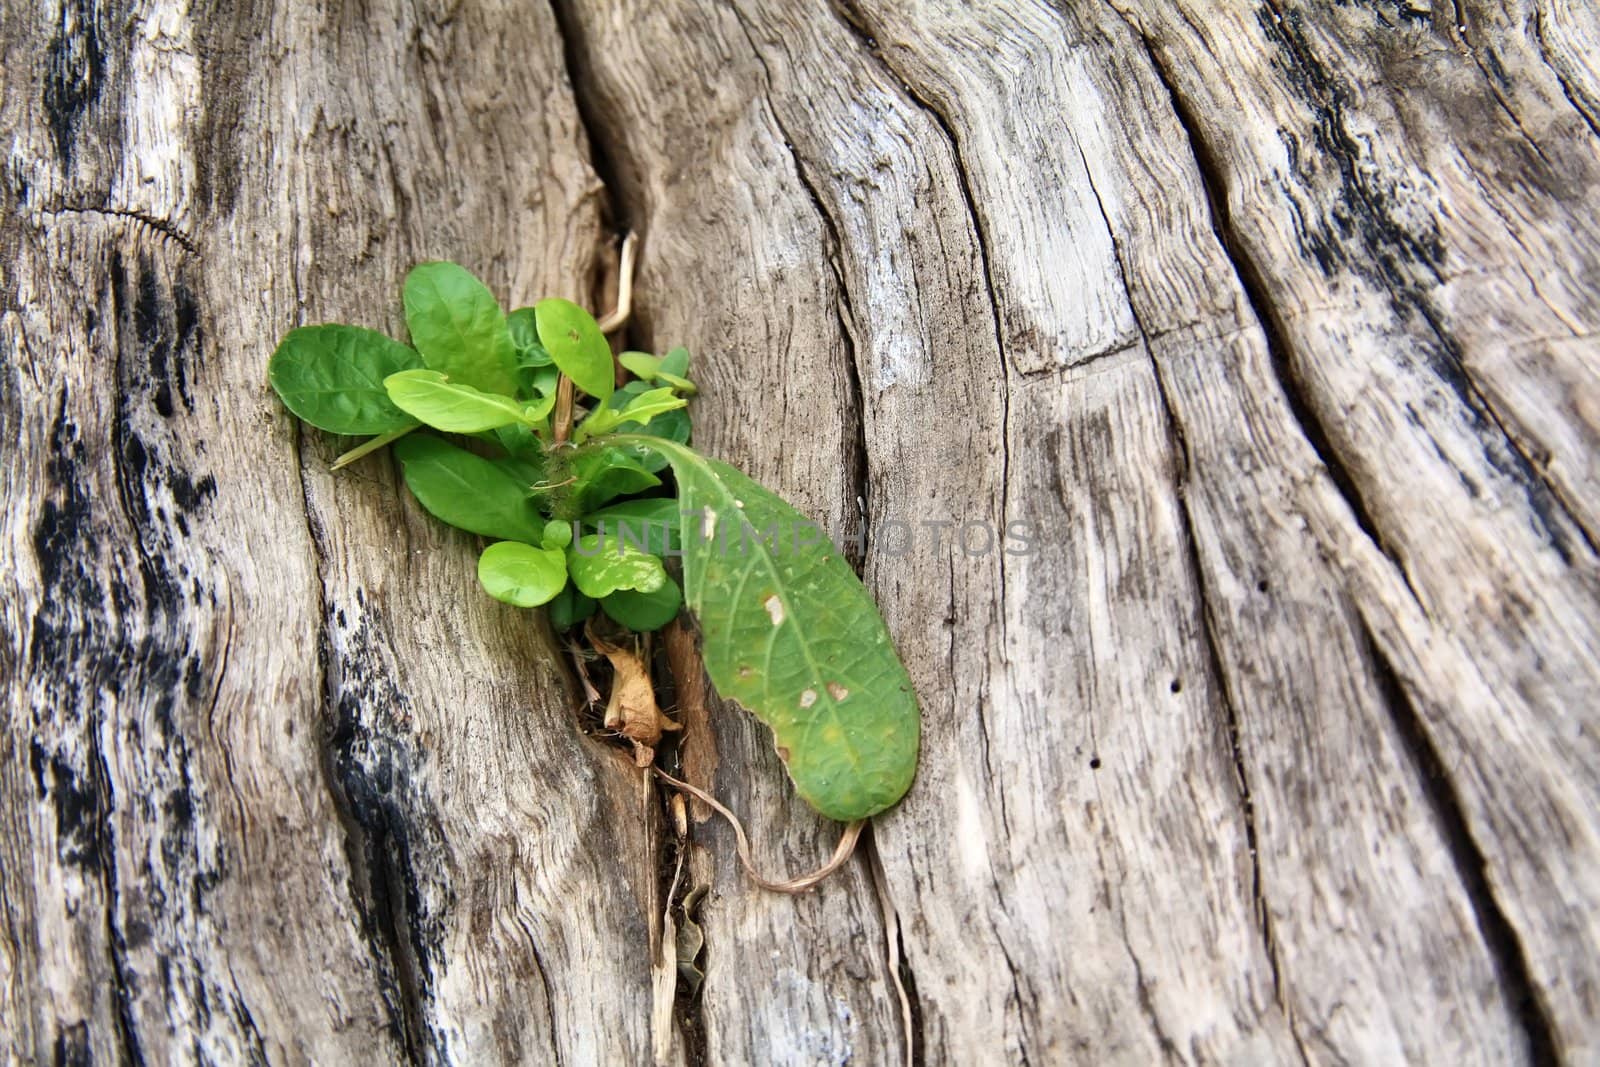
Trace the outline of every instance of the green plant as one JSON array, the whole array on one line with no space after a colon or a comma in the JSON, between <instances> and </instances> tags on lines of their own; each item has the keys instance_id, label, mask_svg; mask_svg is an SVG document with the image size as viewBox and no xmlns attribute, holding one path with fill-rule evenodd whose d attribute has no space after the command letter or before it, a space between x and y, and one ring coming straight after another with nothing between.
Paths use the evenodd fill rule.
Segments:
<instances>
[{"instance_id":1,"label":"green plant","mask_svg":"<svg viewBox=\"0 0 1600 1067\"><path fill-rule=\"evenodd\" d=\"M417 265L404 281L404 307L411 345L347 324L312 326L289 331L270 360L269 381L290 411L325 432L371 438L339 458L336 468L392 443L413 496L438 519L491 540L478 559L477 576L488 595L521 608L546 607L556 630L572 630L598 612L631 631L648 633L669 623L685 604L698 620L706 669L721 694L742 704L768 725L799 794L827 817L853 822L891 806L909 789L917 759L920 720L911 683L870 596L835 547L786 502L733 468L690 448L688 351L613 354L601 325L583 308L556 297L506 314L488 288L459 265L435 262ZM648 764L659 728L677 728L669 721L645 723L634 736ZM613 656L615 647L585 629L596 649ZM681 557L683 585L675 581L668 560ZM618 363L636 378L618 387Z\"/></svg>"}]
</instances>

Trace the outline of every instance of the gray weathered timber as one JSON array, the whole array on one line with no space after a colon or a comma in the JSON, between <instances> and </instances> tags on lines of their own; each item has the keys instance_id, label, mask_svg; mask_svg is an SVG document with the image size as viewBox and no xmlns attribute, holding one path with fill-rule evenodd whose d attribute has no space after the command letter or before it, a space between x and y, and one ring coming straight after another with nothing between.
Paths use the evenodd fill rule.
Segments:
<instances>
[{"instance_id":1,"label":"gray weathered timber","mask_svg":"<svg viewBox=\"0 0 1600 1067\"><path fill-rule=\"evenodd\" d=\"M1575 0L1357 2L776 0L196 4L1 0L0 291L0 612L0 1055L9 1060L751 1063L1594 1062L1600 1053L1600 606L1600 16ZM856 553L924 702L924 760L911 795L875 822L856 860L809 895L775 897L743 879L728 830L695 804L681 843L659 791L592 731L565 657L538 616L493 604L472 585L473 543L420 512L382 455L330 474L340 443L297 428L264 386L264 361L286 328L333 319L399 331L398 283L415 260L454 257L515 303L554 293L605 307L616 231L642 235L630 347L692 347L698 439L836 529L918 527L912 551ZM839 831L794 799L764 728L711 693L675 640L683 771L745 817L766 873L795 873L824 859ZM706 885L699 997L675 985L671 938L685 890ZM1028 525L1033 552L969 554L950 542L960 523Z\"/></svg>"},{"instance_id":2,"label":"gray weathered timber","mask_svg":"<svg viewBox=\"0 0 1600 1067\"><path fill-rule=\"evenodd\" d=\"M415 259L457 257L517 297L592 291L602 204L549 12L506 6L361 14L347 4L182 10L177 4L119 8L70 2L63 11L8 4L4 35L8 145L4 225L6 691L0 1036L9 1059L363 1061L406 1058L611 1061L648 1057L649 930L656 876L649 793L621 760L578 735L559 661L539 621L471 595L473 549L405 501L389 460L374 457L333 478L326 470L340 443L298 431L266 388L263 367L279 334L301 321L344 320L398 329L397 282Z\"/></svg>"}]
</instances>

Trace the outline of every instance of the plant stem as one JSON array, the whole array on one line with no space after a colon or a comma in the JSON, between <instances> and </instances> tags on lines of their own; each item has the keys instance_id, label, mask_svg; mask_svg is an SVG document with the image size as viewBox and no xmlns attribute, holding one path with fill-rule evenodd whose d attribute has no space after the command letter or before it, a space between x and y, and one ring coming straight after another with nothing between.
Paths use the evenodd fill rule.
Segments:
<instances>
[{"instance_id":1,"label":"plant stem","mask_svg":"<svg viewBox=\"0 0 1600 1067\"><path fill-rule=\"evenodd\" d=\"M337 458L330 468L331 471L337 471L415 430L419 426L412 426L389 432L372 438L355 448L344 453Z\"/></svg>"},{"instance_id":2,"label":"plant stem","mask_svg":"<svg viewBox=\"0 0 1600 1067\"><path fill-rule=\"evenodd\" d=\"M630 231L623 240L620 258L617 301L614 310L597 321L601 331L606 334L614 333L626 324L631 314L633 275L636 263L637 235ZM555 443L564 444L571 438L574 403L574 386L570 378L563 374L559 380L556 406L553 421L553 434Z\"/></svg>"},{"instance_id":3,"label":"plant stem","mask_svg":"<svg viewBox=\"0 0 1600 1067\"><path fill-rule=\"evenodd\" d=\"M562 444L568 441L572 431L574 400L574 382L563 373L559 379L556 405L554 415L554 440L556 444Z\"/></svg>"}]
</instances>

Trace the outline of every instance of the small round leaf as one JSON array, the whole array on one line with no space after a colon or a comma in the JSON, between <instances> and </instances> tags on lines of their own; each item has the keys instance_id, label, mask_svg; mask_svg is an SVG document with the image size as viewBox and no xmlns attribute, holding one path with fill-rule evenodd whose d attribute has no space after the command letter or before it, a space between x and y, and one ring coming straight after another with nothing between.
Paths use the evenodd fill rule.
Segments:
<instances>
[{"instance_id":1,"label":"small round leaf","mask_svg":"<svg viewBox=\"0 0 1600 1067\"><path fill-rule=\"evenodd\" d=\"M496 599L520 607L536 607L551 601L565 586L568 579L563 551L507 541L494 544L484 550L478 563L478 577L485 590Z\"/></svg>"}]
</instances>

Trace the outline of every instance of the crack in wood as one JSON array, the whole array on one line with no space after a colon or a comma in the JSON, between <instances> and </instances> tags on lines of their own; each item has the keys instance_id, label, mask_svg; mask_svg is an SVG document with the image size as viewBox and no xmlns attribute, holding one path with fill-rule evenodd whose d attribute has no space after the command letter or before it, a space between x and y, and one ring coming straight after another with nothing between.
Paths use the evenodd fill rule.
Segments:
<instances>
[{"instance_id":1,"label":"crack in wood","mask_svg":"<svg viewBox=\"0 0 1600 1067\"><path fill-rule=\"evenodd\" d=\"M1208 670L1214 684L1226 728L1252 875L1251 895L1262 945L1269 965L1275 1000L1284 1011L1286 1024L1303 1063L1310 1063L1285 991L1285 982L1265 890L1253 801L1241 736L1238 707L1230 691L1211 610L1211 596L1199 555L1198 540L1184 488L1193 469L1184 429L1172 406L1160 365L1150 351L1146 329L1133 302L1125 265L1119 252L1116 259L1134 318L1141 335L1172 441L1182 474L1177 484L1172 485L1172 499L1180 517L1187 566L1196 594L1196 608L1204 640ZM1124 919L1123 937L1135 970L1140 1002L1164 1050L1175 1059L1176 1047L1162 1031L1151 1005L1139 961L1128 938ZM1109 232L1111 224L1091 175L1090 184Z\"/></svg>"},{"instance_id":2,"label":"crack in wood","mask_svg":"<svg viewBox=\"0 0 1600 1067\"><path fill-rule=\"evenodd\" d=\"M412 1063L419 1063L424 1011L413 981L406 981L401 931L393 911L381 903L389 894L373 881L385 877L381 869L374 871L365 859L373 850L366 829L355 816L339 782L333 743L335 710L332 622L325 575L327 560L304 463L304 427L298 419L292 419L294 469L302 492L302 513L311 554L312 574L318 604L316 640L322 735L319 754L324 783L344 832L352 901L362 919L363 931L376 972L378 991L386 1011L390 1034Z\"/></svg>"},{"instance_id":3,"label":"crack in wood","mask_svg":"<svg viewBox=\"0 0 1600 1067\"><path fill-rule=\"evenodd\" d=\"M1314 116L1315 147L1338 168L1340 197L1356 217L1355 235L1366 255L1361 261L1343 255L1348 270L1380 289L1401 319L1415 312L1434 339L1434 345L1419 345L1419 354L1442 384L1454 393L1472 421L1487 464L1521 490L1548 543L1570 567L1575 558L1561 519L1571 525L1592 556L1600 555L1596 534L1584 525L1577 510L1532 460L1522 442L1527 435L1494 406L1474 376L1459 342L1447 329L1433 296L1408 273L1419 266L1436 285L1443 282L1444 249L1436 229L1416 235L1398 218L1371 167L1363 164L1363 147L1349 129L1347 88L1313 51L1301 11L1283 10L1278 0L1268 0L1257 16L1264 38L1282 52L1276 64L1286 83ZM1252 258L1225 200L1225 170L1212 152L1193 113L1179 111L1209 189L1214 187L1213 218L1220 223L1227 248L1261 321L1286 342L1289 335L1269 298L1264 274ZM1177 108L1188 105L1147 37L1140 36ZM1316 258L1326 272L1343 253L1336 239L1323 239ZM1294 350L1286 345L1280 348L1286 369L1294 362Z\"/></svg>"},{"instance_id":4,"label":"crack in wood","mask_svg":"<svg viewBox=\"0 0 1600 1067\"><path fill-rule=\"evenodd\" d=\"M1207 195L1213 232L1233 268L1254 318L1262 330L1270 362L1292 416L1364 535L1389 559L1419 605L1426 604L1411 584L1407 567L1379 531L1356 480L1335 449L1297 373L1290 352L1289 332L1277 315L1260 270L1246 254L1233 228L1226 190L1226 171L1202 137L1198 120L1187 100L1180 93L1172 74L1158 48L1141 27L1129 20L1128 26L1141 41L1153 71L1170 98L1174 114L1189 143L1197 171Z\"/></svg>"},{"instance_id":5,"label":"crack in wood","mask_svg":"<svg viewBox=\"0 0 1600 1067\"><path fill-rule=\"evenodd\" d=\"M1261 941L1270 971L1273 992L1302 1063L1311 1063L1286 991L1288 979L1283 970L1266 893L1249 774L1241 740L1239 713L1224 666L1212 611L1212 597L1200 557L1193 516L1184 489L1193 467L1182 424L1171 404L1161 367L1149 347L1149 336L1133 300L1125 263L1086 156L1083 164L1103 220L1111 235L1123 286L1152 367L1155 382L1182 471L1181 483L1174 486L1173 500L1180 517L1187 568L1194 584L1208 668L1223 715L1236 783L1252 877L1251 894ZM1128 24L1143 44L1154 73L1171 97L1174 113L1191 144L1197 169L1211 204L1211 214L1219 244L1237 264L1224 233L1219 172L1204 159L1193 121L1149 40L1136 25ZM1141 974L1138 993L1148 1015L1153 1016ZM1157 1029L1165 1048L1167 1040ZM1134 956L1136 972L1140 965Z\"/></svg>"},{"instance_id":6,"label":"crack in wood","mask_svg":"<svg viewBox=\"0 0 1600 1067\"><path fill-rule=\"evenodd\" d=\"M1526 954L1487 883L1485 857L1473 839L1466 813L1421 721L1363 618L1361 626L1389 712L1411 757L1412 769L1431 805L1495 965L1518 1006L1533 1062L1556 1062L1556 1043L1554 1025L1534 986ZM1251 309L1264 332L1271 361L1291 409L1307 439L1347 501L1359 526L1393 563L1420 606L1423 602L1401 563L1386 546L1347 469L1342 466L1294 369L1288 332L1270 298L1263 274L1246 252L1245 245L1234 227L1227 201L1225 171L1202 136L1199 121L1180 92L1158 49L1138 25L1128 23L1140 38L1190 144L1210 203L1213 229L1234 267ZM1521 456L1519 446L1467 378L1461 355L1430 307L1419 297L1411 303L1447 351L1466 390L1456 389L1459 397L1497 427L1507 446ZM1206 628L1214 669L1221 669L1209 616ZM1244 772L1235 724L1230 729L1241 776ZM1569 508L1566 515L1587 540L1587 532ZM1192 552L1195 536L1185 506L1185 520ZM1263 911L1264 933L1271 945L1270 922ZM1274 954L1274 986L1278 985L1277 962ZM1555 497L1554 487L1544 483L1544 490ZM1226 696L1226 678L1218 675ZM1250 849L1255 856L1253 826ZM1302 1056L1307 1054L1295 1032Z\"/></svg>"},{"instance_id":7,"label":"crack in wood","mask_svg":"<svg viewBox=\"0 0 1600 1067\"><path fill-rule=\"evenodd\" d=\"M1364 617L1356 615L1383 699L1414 773L1433 813L1484 940L1528 1043L1530 1062L1540 1064L1563 1062L1557 1028L1534 980L1530 960L1515 927L1501 905L1488 876L1488 860L1473 835L1472 824L1452 776L1443 763L1424 718Z\"/></svg>"},{"instance_id":8,"label":"crack in wood","mask_svg":"<svg viewBox=\"0 0 1600 1067\"><path fill-rule=\"evenodd\" d=\"M1600 118L1594 110L1592 104L1579 99L1578 92L1568 76L1559 69L1551 57L1545 29L1543 8L1536 5L1532 13L1535 40L1540 59L1551 71L1569 104L1582 120L1594 137L1600 138Z\"/></svg>"},{"instance_id":9,"label":"crack in wood","mask_svg":"<svg viewBox=\"0 0 1600 1067\"><path fill-rule=\"evenodd\" d=\"M772 98L773 79L765 57L757 45L747 20L735 2L728 4L756 60L763 70L765 108L789 155L796 179L810 200L823 232L823 259L828 265L837 290L837 302L832 309L840 330L841 341L845 349L845 367L851 411L849 420L852 431L847 459L848 479L859 504L862 537L845 545L845 556L859 576L865 574L867 546L870 542L871 498L871 467L866 431L866 398L856 331L855 305L842 267L843 241L838 223L828 208L801 157L793 137L783 121Z\"/></svg>"},{"instance_id":10,"label":"crack in wood","mask_svg":"<svg viewBox=\"0 0 1600 1067\"><path fill-rule=\"evenodd\" d=\"M153 237L158 244L174 243L187 255L198 255L198 246L195 238L180 227L169 221L141 211L123 208L65 204L39 209L38 216L42 218L76 217L99 218L127 223L137 230Z\"/></svg>"},{"instance_id":11,"label":"crack in wood","mask_svg":"<svg viewBox=\"0 0 1600 1067\"><path fill-rule=\"evenodd\" d=\"M195 478L163 456L163 446L139 433L130 416L135 410L159 415L161 424L194 406L189 384L189 362L199 357L198 304L180 274L159 287L153 258L141 253L132 282L122 254L114 252L109 263L113 350L110 461L117 502L128 528L141 588L137 599L125 596L121 609L131 615L136 603L142 616L136 641L129 635L128 663L140 700L133 705L149 709L161 742L158 749L140 754L127 785L142 798L160 797L159 872L146 864L142 884L147 894L191 903L174 907L170 917L159 903L152 908L160 925L186 926L204 912L203 899L224 875L223 854L202 855L195 828L203 816L192 773L190 747L178 716L202 703L206 667L186 628L194 607L214 608L216 598L203 590L196 575L172 559L176 539L190 536L190 522L216 493L214 478ZM123 917L112 826L106 832L112 905L112 942L117 983L123 986L130 1038L137 1009L129 997L138 995L137 967L127 960L130 935L142 925L138 903ZM163 982L186 986L176 999L179 1012L194 1011L204 1018L213 995L231 1001L245 1042L253 1035L241 1022L250 1015L235 986L209 978L195 948L185 955L178 980L163 970ZM112 775L103 740L95 739L111 819ZM154 491L170 502L170 510L149 499ZM169 1023L182 1018L168 1005ZM109 728L103 719L95 727L96 734ZM143 356L130 364L128 353Z\"/></svg>"},{"instance_id":12,"label":"crack in wood","mask_svg":"<svg viewBox=\"0 0 1600 1067\"><path fill-rule=\"evenodd\" d=\"M590 44L569 0L550 0L550 8L561 42L567 79L589 150L589 163L601 185L603 213L608 214L618 237L628 230L645 237L649 222L645 201L635 195L629 175L633 153L626 124L614 121L596 95L597 82L590 56ZM674 1006L673 1019L686 1067L696 1067L709 1062L704 994L702 989L687 997L679 995ZM655 816L646 824L647 847L662 858L657 878L669 880L680 850L686 853L693 845L694 824L691 819L686 839L678 841L667 806L671 799L663 795L660 803L646 806ZM633 315L617 337L651 351L655 341L639 305L649 303L636 297ZM657 887L663 908L672 909L678 902L665 898L666 881ZM652 663L652 677L661 679L659 664ZM669 758L678 750L676 745L662 757ZM701 951L710 953L710 943L704 943Z\"/></svg>"},{"instance_id":13,"label":"crack in wood","mask_svg":"<svg viewBox=\"0 0 1600 1067\"><path fill-rule=\"evenodd\" d=\"M105 895L105 926L112 973L117 1041L124 1057L135 1066L143 1063L126 952L126 942L119 919L121 903L116 850L114 785L100 739L104 716L90 709L84 739L91 772L95 782L94 794L98 806L99 832L96 837ZM134 512L127 498L127 479L123 470L120 442L124 435L126 412L122 383L123 345L114 343L111 379L117 386L111 424L113 478L125 517L135 525ZM64 389L60 418L65 419L67 395ZM139 551L142 561L149 565L141 543ZM95 700L89 707L96 710L100 704ZM120 287L113 286L113 301Z\"/></svg>"},{"instance_id":14,"label":"crack in wood","mask_svg":"<svg viewBox=\"0 0 1600 1067\"><path fill-rule=\"evenodd\" d=\"M537 972L544 997L546 1011L554 1027L557 1018L556 1003L550 977L534 931L533 931L519 915L516 921L528 944L530 954ZM552 1063L557 1067L563 1067L564 1061L559 1042L552 1033L551 1045Z\"/></svg>"},{"instance_id":15,"label":"crack in wood","mask_svg":"<svg viewBox=\"0 0 1600 1067\"><path fill-rule=\"evenodd\" d=\"M904 946L903 928L870 823L860 845L869 880L879 900L883 916L887 959L891 968L890 976L902 1005L902 1024L905 1047L904 1063L909 1067L922 1067L926 1062L926 1040L923 1032L922 1009L918 994L915 974Z\"/></svg>"},{"instance_id":16,"label":"crack in wood","mask_svg":"<svg viewBox=\"0 0 1600 1067\"><path fill-rule=\"evenodd\" d=\"M561 42L567 77L575 107L589 150L589 163L602 187L603 214L607 215L614 231L619 238L631 229L643 233L645 220L637 218L629 183L624 179L620 161L627 158L626 135L612 126L594 100L595 85L585 39L578 20L571 8L572 0L549 0L550 8Z\"/></svg>"},{"instance_id":17,"label":"crack in wood","mask_svg":"<svg viewBox=\"0 0 1600 1067\"><path fill-rule=\"evenodd\" d=\"M863 49L900 89L905 99L934 122L944 138L975 244L1001 372L995 383L999 391L1000 410L999 514L1004 527L1010 514L1011 467L1011 379L1014 367L1006 341L988 237L954 127L949 118L915 88L883 51L869 20L855 0L832 0L830 7L839 23L857 38ZM1005 600L1008 587L1008 554L1002 551L997 555L998 571L996 616L999 621L999 638L1002 648L1007 644L1007 614ZM986 720L981 705L977 710L978 729L982 742L985 766L991 770L991 781L1001 783L993 774ZM1006 792L1002 783L995 788L996 804L1003 828L1010 834L1010 820ZM948 662L954 667L954 630L952 625ZM808 181L806 187L822 212L822 202ZM952 558L949 588L953 595L956 585ZM862 449L866 448L863 421Z\"/></svg>"},{"instance_id":18,"label":"crack in wood","mask_svg":"<svg viewBox=\"0 0 1600 1067\"><path fill-rule=\"evenodd\" d=\"M976 248L1001 374L996 380L1001 408L1000 426L999 513L1004 526L1010 513L1011 463L1011 374L1015 372L1005 336L988 238L969 175L962 158L959 139L949 118L916 89L883 51L868 17L854 0L831 0L830 7L839 23L857 39L864 51L899 88L905 99L934 123L942 133ZM1010 833L1010 820L1005 788L992 772L987 725L981 705L976 710L985 763L995 784L996 806L1004 829ZM996 616L999 620L999 639L1003 648L1007 642L1007 552L997 553L998 571ZM954 630L952 624L948 662L954 667ZM949 587L953 597L956 586L952 557ZM809 183L805 185L822 212L822 203Z\"/></svg>"}]
</instances>

